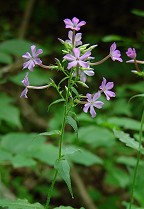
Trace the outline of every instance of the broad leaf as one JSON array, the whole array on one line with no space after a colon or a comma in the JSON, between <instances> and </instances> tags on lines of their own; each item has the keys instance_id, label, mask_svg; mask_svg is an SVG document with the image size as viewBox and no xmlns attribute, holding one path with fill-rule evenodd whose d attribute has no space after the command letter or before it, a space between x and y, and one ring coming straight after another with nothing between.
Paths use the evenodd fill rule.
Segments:
<instances>
[{"instance_id":1,"label":"broad leaf","mask_svg":"<svg viewBox=\"0 0 144 209\"><path fill-rule=\"evenodd\" d=\"M1 199L0 202L0 206L4 207L8 207L10 209L44 209L44 208L40 203L36 203L32 204L28 202L28 201L24 199L24 200L19 199L17 200L13 200Z\"/></svg>"},{"instance_id":2,"label":"broad leaf","mask_svg":"<svg viewBox=\"0 0 144 209\"><path fill-rule=\"evenodd\" d=\"M66 183L70 192L71 196L73 197L72 187L71 186L70 171L70 167L67 160L65 159L58 159L57 161L56 159L55 168L57 169L58 173L61 177Z\"/></svg>"},{"instance_id":3,"label":"broad leaf","mask_svg":"<svg viewBox=\"0 0 144 209\"><path fill-rule=\"evenodd\" d=\"M13 61L11 56L9 54L2 52L0 52L0 63L8 64L12 64L12 60Z\"/></svg>"},{"instance_id":4,"label":"broad leaf","mask_svg":"<svg viewBox=\"0 0 144 209\"><path fill-rule=\"evenodd\" d=\"M48 112L50 108L50 107L55 104L62 102L66 102L65 101L64 99L60 99L56 100L49 105L48 108Z\"/></svg>"},{"instance_id":5,"label":"broad leaf","mask_svg":"<svg viewBox=\"0 0 144 209\"><path fill-rule=\"evenodd\" d=\"M125 144L126 144L126 146L130 147L136 150L139 150L139 142L138 142L133 138L130 137L129 134L126 133L122 131L116 130L114 130L114 134L116 137L117 138L122 142ZM144 150L142 146L141 147L142 149L140 150L144 152Z\"/></svg>"}]
</instances>

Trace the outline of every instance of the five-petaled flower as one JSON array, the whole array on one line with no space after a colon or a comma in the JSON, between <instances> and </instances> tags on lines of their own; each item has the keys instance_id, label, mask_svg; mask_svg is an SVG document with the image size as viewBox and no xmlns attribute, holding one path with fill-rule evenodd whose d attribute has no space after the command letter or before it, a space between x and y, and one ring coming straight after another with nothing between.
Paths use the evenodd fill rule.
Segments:
<instances>
[{"instance_id":1,"label":"five-petaled flower","mask_svg":"<svg viewBox=\"0 0 144 209\"><path fill-rule=\"evenodd\" d=\"M101 101L97 101L97 99L101 96L100 92L98 92L93 95L88 93L86 94L87 98L87 102L84 106L83 111L87 113L90 107L90 113L93 118L94 116L95 118L96 114L94 107L99 109L102 108L102 107L104 103Z\"/></svg>"},{"instance_id":2,"label":"five-petaled flower","mask_svg":"<svg viewBox=\"0 0 144 209\"><path fill-rule=\"evenodd\" d=\"M42 49L38 49L36 52L36 46L34 45L31 46L31 51L32 55L28 52L22 56L26 61L23 65L23 69L26 68L27 68L31 71L33 71L34 66L36 65L40 65L42 62L40 58L37 57L44 52L43 51Z\"/></svg>"},{"instance_id":3,"label":"five-petaled flower","mask_svg":"<svg viewBox=\"0 0 144 209\"><path fill-rule=\"evenodd\" d=\"M76 31L80 30L80 27L86 24L86 22L84 21L79 21L79 19L75 17L71 20L69 19L68 18L64 20L64 22L66 26L66 28L69 28Z\"/></svg>"},{"instance_id":4,"label":"five-petaled flower","mask_svg":"<svg viewBox=\"0 0 144 209\"><path fill-rule=\"evenodd\" d=\"M71 54L66 54L63 58L71 62L68 63L68 69L72 68L73 67L80 66L84 68L88 68L89 67L89 63L86 61L84 60L88 59L91 54L91 53L92 52L88 51L81 56L80 55L80 49L78 48L73 48L73 55Z\"/></svg>"},{"instance_id":5,"label":"five-petaled flower","mask_svg":"<svg viewBox=\"0 0 144 209\"><path fill-rule=\"evenodd\" d=\"M22 80L22 82L25 87L25 88L22 92L20 96L20 97L24 97L27 98L28 89L27 86L29 86L28 73L27 71L25 78Z\"/></svg>"},{"instance_id":6,"label":"five-petaled flower","mask_svg":"<svg viewBox=\"0 0 144 209\"><path fill-rule=\"evenodd\" d=\"M136 57L136 52L135 48L128 48L127 52L126 53L127 56L133 59L137 58Z\"/></svg>"},{"instance_id":7,"label":"five-petaled flower","mask_svg":"<svg viewBox=\"0 0 144 209\"><path fill-rule=\"evenodd\" d=\"M80 33L78 33L74 35L74 46L77 46L82 45L81 37L82 38L81 36L83 35ZM66 40L66 43L68 43L72 44L73 34L73 33L74 32L70 31L69 30L68 35L69 40Z\"/></svg>"},{"instance_id":8,"label":"five-petaled flower","mask_svg":"<svg viewBox=\"0 0 144 209\"><path fill-rule=\"evenodd\" d=\"M123 61L121 57L120 58L121 54L120 51L116 49L116 43L115 42L111 45L110 50L110 55L113 61L117 60L121 62Z\"/></svg>"},{"instance_id":9,"label":"five-petaled flower","mask_svg":"<svg viewBox=\"0 0 144 209\"><path fill-rule=\"evenodd\" d=\"M102 92L106 95L106 99L109 100L110 100L110 97L115 97L115 93L111 91L110 90L114 87L114 83L112 82L107 82L105 78L103 76L103 80L99 88L101 89L101 93Z\"/></svg>"}]
</instances>

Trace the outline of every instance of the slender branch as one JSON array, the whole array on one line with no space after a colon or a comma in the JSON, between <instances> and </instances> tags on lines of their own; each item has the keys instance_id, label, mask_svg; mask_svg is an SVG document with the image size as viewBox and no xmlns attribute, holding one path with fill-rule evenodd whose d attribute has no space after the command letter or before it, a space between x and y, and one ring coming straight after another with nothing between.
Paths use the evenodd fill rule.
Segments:
<instances>
[{"instance_id":1,"label":"slender branch","mask_svg":"<svg viewBox=\"0 0 144 209\"><path fill-rule=\"evenodd\" d=\"M19 30L19 35L17 36L21 39L23 39L25 37L27 30L30 18L32 11L32 10L35 0L28 0L27 3L27 4L24 15L22 20L23 20Z\"/></svg>"},{"instance_id":2,"label":"slender branch","mask_svg":"<svg viewBox=\"0 0 144 209\"><path fill-rule=\"evenodd\" d=\"M97 65L101 64L107 60L112 56L110 54L108 55L101 60L94 63L90 63L90 65L93 65L91 66L96 65Z\"/></svg>"}]
</instances>

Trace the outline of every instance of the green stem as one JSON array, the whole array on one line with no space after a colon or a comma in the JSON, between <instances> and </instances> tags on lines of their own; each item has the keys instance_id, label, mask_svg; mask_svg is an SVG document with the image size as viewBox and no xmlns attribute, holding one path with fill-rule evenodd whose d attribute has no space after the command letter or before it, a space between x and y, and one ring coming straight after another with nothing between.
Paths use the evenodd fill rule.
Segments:
<instances>
[{"instance_id":1,"label":"green stem","mask_svg":"<svg viewBox=\"0 0 144 209\"><path fill-rule=\"evenodd\" d=\"M61 135L59 143L59 150L58 159L60 160L62 156L62 146L64 135L65 126L66 122L66 118L68 113L67 109L68 110L69 95L71 87L71 84L72 74L71 72L70 77L68 81L68 90L66 92L66 98L64 108L64 114L61 130ZM50 199L51 201L52 192L54 187L54 183L55 184L58 172L59 171L55 170L55 174L50 187L48 193L47 199L45 207L45 209L49 209Z\"/></svg>"},{"instance_id":2,"label":"green stem","mask_svg":"<svg viewBox=\"0 0 144 209\"><path fill-rule=\"evenodd\" d=\"M130 202L129 209L131 209L133 203L134 195L134 188L135 186L137 173L139 165L141 155L141 151L142 139L142 132L144 121L144 109L143 112L141 120L141 124L139 134L139 146L138 151L137 162L135 167L133 181L131 193L130 198Z\"/></svg>"}]
</instances>

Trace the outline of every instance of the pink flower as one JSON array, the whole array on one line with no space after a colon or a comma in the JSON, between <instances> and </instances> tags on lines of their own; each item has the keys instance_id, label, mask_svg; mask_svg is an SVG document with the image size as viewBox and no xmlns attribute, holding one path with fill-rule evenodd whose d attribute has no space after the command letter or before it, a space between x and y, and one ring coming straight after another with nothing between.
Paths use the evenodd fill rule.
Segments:
<instances>
[{"instance_id":1,"label":"pink flower","mask_svg":"<svg viewBox=\"0 0 144 209\"><path fill-rule=\"evenodd\" d=\"M64 22L66 26L66 28L69 28L76 31L80 30L80 27L86 24L86 22L84 21L79 21L79 19L75 17L71 20L69 19L65 19Z\"/></svg>"},{"instance_id":2,"label":"pink flower","mask_svg":"<svg viewBox=\"0 0 144 209\"><path fill-rule=\"evenodd\" d=\"M103 76L103 80L99 88L100 88L103 93L104 91L105 96L106 94L106 99L109 100L110 100L110 97L115 97L115 93L109 90L112 89L114 87L114 83L112 82L107 82L107 83L106 85L106 80Z\"/></svg>"},{"instance_id":3,"label":"pink flower","mask_svg":"<svg viewBox=\"0 0 144 209\"><path fill-rule=\"evenodd\" d=\"M98 92L93 95L88 93L86 94L87 98L87 102L84 106L83 110L86 114L87 113L89 108L90 108L90 113L93 118L94 116L95 118L96 114L94 107L99 109L102 108L102 107L104 103L101 101L97 101L97 99L101 96L100 92Z\"/></svg>"},{"instance_id":4,"label":"pink flower","mask_svg":"<svg viewBox=\"0 0 144 209\"><path fill-rule=\"evenodd\" d=\"M68 63L68 69L69 69L78 65L84 68L88 68L89 66L88 62L84 60L88 59L91 54L91 53L92 52L88 51L84 54L81 56L80 55L80 49L78 48L74 48L73 50L73 54L75 55L69 54L65 55L63 58L71 62Z\"/></svg>"},{"instance_id":5,"label":"pink flower","mask_svg":"<svg viewBox=\"0 0 144 209\"><path fill-rule=\"evenodd\" d=\"M74 46L77 46L82 45L81 36L83 35L81 33L77 33L76 35L75 33L74 40ZM72 44L72 39L73 33L74 32L70 31L69 30L68 35L69 40L66 40L66 43L68 43Z\"/></svg>"},{"instance_id":6,"label":"pink flower","mask_svg":"<svg viewBox=\"0 0 144 209\"><path fill-rule=\"evenodd\" d=\"M110 55L113 61L117 60L121 62L124 61L120 58L121 54L120 51L116 49L116 43L115 42L111 45L110 50Z\"/></svg>"},{"instance_id":7,"label":"pink flower","mask_svg":"<svg viewBox=\"0 0 144 209\"><path fill-rule=\"evenodd\" d=\"M34 66L36 65L40 65L42 62L40 58L37 57L44 52L43 51L42 49L38 49L36 52L36 46L34 45L32 45L31 48L32 55L28 52L22 56L26 61L23 65L23 69L26 68L27 68L31 71L33 71Z\"/></svg>"},{"instance_id":8,"label":"pink flower","mask_svg":"<svg viewBox=\"0 0 144 209\"><path fill-rule=\"evenodd\" d=\"M133 48L128 48L127 52L126 53L127 56L133 59L137 58L136 57L136 52L135 48L131 49Z\"/></svg>"}]
</instances>

